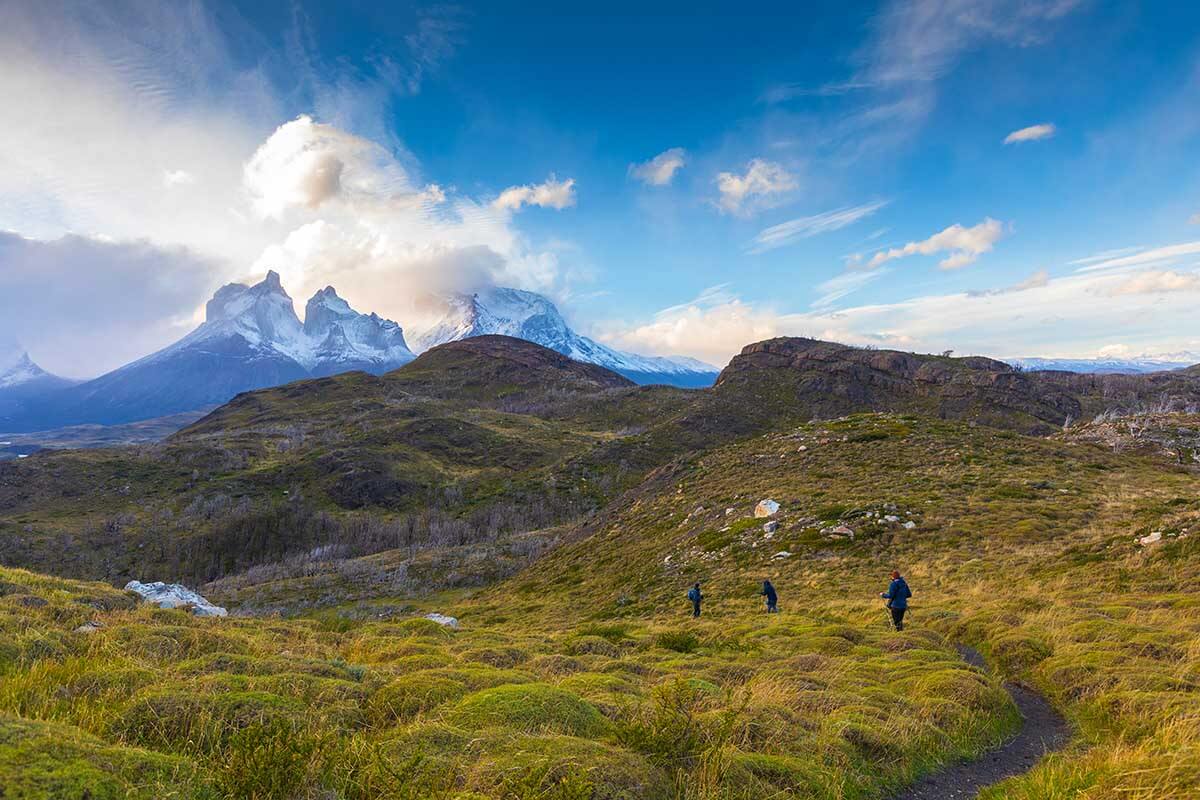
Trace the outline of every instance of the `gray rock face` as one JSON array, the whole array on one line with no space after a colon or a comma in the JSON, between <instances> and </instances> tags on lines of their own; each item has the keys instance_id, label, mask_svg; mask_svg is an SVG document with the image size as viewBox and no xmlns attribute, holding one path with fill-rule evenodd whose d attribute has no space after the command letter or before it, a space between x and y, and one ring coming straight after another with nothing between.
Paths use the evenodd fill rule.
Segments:
<instances>
[{"instance_id":1,"label":"gray rock face","mask_svg":"<svg viewBox=\"0 0 1200 800\"><path fill-rule=\"evenodd\" d=\"M130 582L125 586L125 590L134 592L142 597L144 601L156 604L161 608L189 608L194 615L207 617L212 616L223 617L227 615L227 609L212 604L205 598L191 589L179 584L166 584L162 582L154 582L145 584L135 580Z\"/></svg>"}]
</instances>

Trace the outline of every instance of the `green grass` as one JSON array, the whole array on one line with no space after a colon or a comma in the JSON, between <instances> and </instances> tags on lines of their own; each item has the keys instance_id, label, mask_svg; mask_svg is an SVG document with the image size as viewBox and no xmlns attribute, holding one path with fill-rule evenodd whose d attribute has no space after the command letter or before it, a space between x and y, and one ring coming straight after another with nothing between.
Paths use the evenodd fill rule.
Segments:
<instances>
[{"instance_id":1,"label":"green grass","mask_svg":"<svg viewBox=\"0 0 1200 800\"><path fill-rule=\"evenodd\" d=\"M315 532L363 533L382 518L398 524L408 503L440 525L504 516L513 505L563 501L560 523L524 538L521 524L497 523L498 541L360 554L331 571L307 563L213 586L242 608L287 610L290 617L206 619L141 607L112 587L0 567L0 787L14 797L503 798L726 800L771 797L872 800L949 761L973 756L1013 731L1018 721L1000 681L1018 679L1042 690L1074 724L1076 745L984 797L1176 800L1194 796L1200 755L1200 506L1197 474L1158 452L1116 451L1063 435L1049 440L909 414L865 414L804 423L789 386L748 381L763 395L744 415L703 415L676 393L642 389L535 399L515 383L493 404L412 396L431 374L414 374L408 383L342 375L315 396L296 386L248 396L158 453L53 454L11 468L40 481L23 500L6 494L3 539L8 556L89 552L64 569L104 572L191 556L221 561L241 543L270 559L278 543L308 547ZM908 631L891 631L877 597L893 567L905 572L915 592ZM356 510L338 506L339 480L404 497ZM81 537L98 548L64 547L79 521L132 515ZM779 528L768 538L752 508L766 496L780 501ZM957 642L979 647L996 673L980 673L957 657ZM756 591L766 577L778 587L783 614L766 615ZM705 586L705 615L692 621L684 592L697 580ZM419 617L425 611L452 613L463 623L456 632ZM834 540L821 530L843 523L855 538ZM234 510L205 511L216 494L228 496ZM1162 531L1163 543L1143 548L1135 538ZM711 412L731 397L714 391L704 402ZM303 433L270 427L283 418L305 426ZM271 498L236 512L239 497ZM433 519L438 502L456 509Z\"/></svg>"}]
</instances>

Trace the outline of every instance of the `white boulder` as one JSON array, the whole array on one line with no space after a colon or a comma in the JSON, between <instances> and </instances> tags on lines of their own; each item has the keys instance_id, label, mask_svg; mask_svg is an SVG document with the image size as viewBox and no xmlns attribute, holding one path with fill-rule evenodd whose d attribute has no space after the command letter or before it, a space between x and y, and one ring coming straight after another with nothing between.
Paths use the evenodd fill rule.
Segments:
<instances>
[{"instance_id":1,"label":"white boulder","mask_svg":"<svg viewBox=\"0 0 1200 800\"><path fill-rule=\"evenodd\" d=\"M125 586L125 590L134 592L141 596L144 601L157 604L161 608L179 608L190 609L195 616L212 616L223 617L227 615L227 609L212 604L205 598L196 592L180 584L167 584L163 582L142 583L135 580L130 582Z\"/></svg>"},{"instance_id":2,"label":"white boulder","mask_svg":"<svg viewBox=\"0 0 1200 800\"><path fill-rule=\"evenodd\" d=\"M917 527L916 523L910 520L903 523L903 528L907 530L911 530Z\"/></svg>"},{"instance_id":3,"label":"white boulder","mask_svg":"<svg viewBox=\"0 0 1200 800\"><path fill-rule=\"evenodd\" d=\"M1163 537L1163 533L1160 531L1155 531L1146 536L1140 537L1138 540L1139 544L1144 546L1160 542Z\"/></svg>"},{"instance_id":4,"label":"white boulder","mask_svg":"<svg viewBox=\"0 0 1200 800\"><path fill-rule=\"evenodd\" d=\"M774 534L779 529L779 522L776 520L770 520L763 525L763 530L765 534L769 536Z\"/></svg>"},{"instance_id":5,"label":"white boulder","mask_svg":"<svg viewBox=\"0 0 1200 800\"><path fill-rule=\"evenodd\" d=\"M780 507L779 503L771 499L764 499L757 504L754 510L754 516L757 518L763 518L772 516L778 512Z\"/></svg>"},{"instance_id":6,"label":"white boulder","mask_svg":"<svg viewBox=\"0 0 1200 800\"><path fill-rule=\"evenodd\" d=\"M424 618L453 629L458 629L459 625L457 618L434 612L424 614Z\"/></svg>"}]
</instances>

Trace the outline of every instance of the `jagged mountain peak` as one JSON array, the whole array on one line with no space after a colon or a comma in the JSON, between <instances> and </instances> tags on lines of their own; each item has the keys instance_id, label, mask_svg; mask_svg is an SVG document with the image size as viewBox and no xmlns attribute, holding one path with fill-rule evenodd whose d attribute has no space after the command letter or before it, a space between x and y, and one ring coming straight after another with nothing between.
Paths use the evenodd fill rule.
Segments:
<instances>
[{"instance_id":1,"label":"jagged mountain peak","mask_svg":"<svg viewBox=\"0 0 1200 800\"><path fill-rule=\"evenodd\" d=\"M694 359L675 357L651 357L622 352L580 335L572 330L553 302L539 293L514 288L490 286L472 292L452 293L429 299L423 304L439 308L444 315L439 321L416 338L417 350L424 351L444 343L485 335L502 335L530 341L582 362L603 366L639 383L671 383L683 386L708 386L718 373L715 368Z\"/></svg>"}]
</instances>

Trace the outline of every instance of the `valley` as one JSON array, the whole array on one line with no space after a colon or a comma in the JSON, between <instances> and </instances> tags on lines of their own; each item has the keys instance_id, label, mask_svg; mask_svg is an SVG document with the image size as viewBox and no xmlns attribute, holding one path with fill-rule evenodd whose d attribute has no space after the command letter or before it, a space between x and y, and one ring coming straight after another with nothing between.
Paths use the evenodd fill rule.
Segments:
<instances>
[{"instance_id":1,"label":"valley","mask_svg":"<svg viewBox=\"0 0 1200 800\"><path fill-rule=\"evenodd\" d=\"M1019 371L997 361L854 348L804 338L749 344L708 390L645 385L520 339L487 335L440 344L385 375L351 372L242 394L156 445L40 452L0 466L0 786L17 798L530 798L551 799L883 798L1011 738L1022 722L1005 683L1041 694L1069 726L1065 748L979 794L983 800L1053 798L1183 800L1200 784L1200 464L1194 457L1200 377L1195 368L1133 376ZM179 581L232 614L208 619L140 604L120 587L129 579ZM892 631L878 595L898 568L915 592L904 632ZM769 578L779 591L781 614L764 614L758 586ZM693 621L684 592L698 580L705 596L703 615ZM981 652L986 669L962 659L962 646ZM453 628L424 617L435 612L456 618Z\"/></svg>"}]
</instances>

